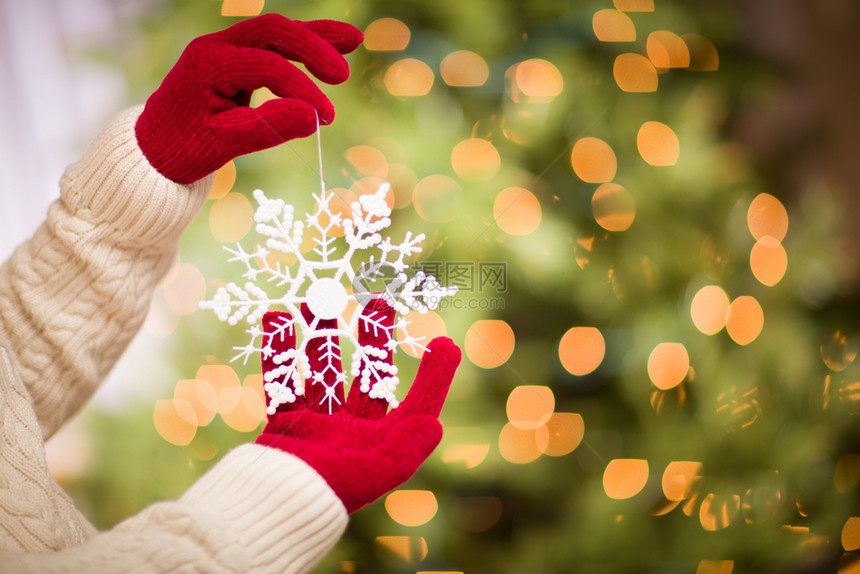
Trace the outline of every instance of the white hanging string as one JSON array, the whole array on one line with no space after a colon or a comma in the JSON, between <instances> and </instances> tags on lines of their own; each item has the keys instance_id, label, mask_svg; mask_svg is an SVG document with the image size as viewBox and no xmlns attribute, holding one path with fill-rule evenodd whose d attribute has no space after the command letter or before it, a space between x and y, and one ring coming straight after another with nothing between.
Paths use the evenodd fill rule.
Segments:
<instances>
[{"instance_id":1,"label":"white hanging string","mask_svg":"<svg viewBox=\"0 0 860 574\"><path fill-rule=\"evenodd\" d=\"M265 124L275 135L281 139L282 144L292 151L300 161L306 165L312 172L317 171L291 144L288 138L284 138L255 108L251 108L257 115L261 122ZM323 175L323 163L321 149L321 143L319 113L315 109L316 134L318 158L318 175L320 179L321 193L324 194L326 185Z\"/></svg>"},{"instance_id":2,"label":"white hanging string","mask_svg":"<svg viewBox=\"0 0 860 574\"><path fill-rule=\"evenodd\" d=\"M321 197L324 197L326 189L323 173L323 164L321 148L321 141L319 116L317 111L315 114L316 118L316 134L318 158L318 174L320 179L321 193Z\"/></svg>"}]
</instances>

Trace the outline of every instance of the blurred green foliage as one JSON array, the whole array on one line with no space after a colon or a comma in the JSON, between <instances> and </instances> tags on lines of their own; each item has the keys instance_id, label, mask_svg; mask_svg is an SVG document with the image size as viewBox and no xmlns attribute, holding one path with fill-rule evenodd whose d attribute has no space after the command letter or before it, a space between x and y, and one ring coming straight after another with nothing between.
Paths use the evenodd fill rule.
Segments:
<instances>
[{"instance_id":1,"label":"blurred green foliage","mask_svg":"<svg viewBox=\"0 0 860 574\"><path fill-rule=\"evenodd\" d=\"M610 1L439 1L329 0L313 2L268 0L264 9L297 19L342 18L363 29L378 17L398 18L413 34L406 50L373 53L362 48L349 57L353 76L345 85L324 88L337 108L337 120L320 134L328 186L349 187L352 177L344 161L345 150L381 138L397 141L404 162L419 178L442 173L463 185L456 218L440 224L423 221L411 206L395 211L392 237L410 229L427 233L425 258L444 261L504 261L508 268L504 310L443 310L449 334L461 346L468 328L478 319L506 320L517 337L513 357L500 368L482 370L464 359L442 418L447 428L470 427L490 446L486 459L472 469L441 461L446 442L406 487L433 490L439 503L439 513L423 527L398 526L378 503L355 514L343 541L317 570L323 572L412 573L418 571L461 571L467 574L681 572L707 571L701 560L731 560L733 573L832 571L842 557L841 530L857 507L854 482L837 492L833 479L841 456L852 451L854 369L828 372L819 350L843 324L817 311L832 300L843 276L837 248L842 214L826 194L789 199L788 272L774 288L761 285L750 272L748 256L754 242L745 221L751 199L764 191L780 196L727 129L734 114L749 103L776 97L779 87L767 65L749 57L738 43L738 17L725 6L702 2L658 1L654 12L629 14L638 32L635 43L598 42L592 29L593 13L612 6ZM176 496L213 463L199 456L215 445L219 454L255 435L235 432L217 418L186 447L169 446L153 429L150 404L142 404L120 413L88 412L96 465L89 475L66 485L103 528L155 501ZM176 0L153 3L129 22L131 40L114 56L127 75L135 101L142 101L168 71L188 40L239 20L220 16L220 2ZM585 440L573 453L520 465L507 462L496 447L510 390L521 384L550 386L559 412L580 412L585 422ZM656 93L624 93L612 78L613 61L620 52L645 53L645 39L655 30L702 34L715 44L721 61L718 72L675 70L660 75ZM316 184L316 140L310 138L237 160L237 191L247 195L258 186L307 210ZM590 203L596 185L582 182L571 170L570 149L584 136L598 137L613 146L619 166L615 180L636 198L636 220L626 232L607 232L595 222ZM760 302L765 316L763 333L749 345L736 345L725 332L704 336L690 320L690 303L697 290L708 283L722 286L730 296L751 295ZM170 341L176 378L192 378L201 364L226 362L241 331L220 325L209 313L195 313L183 319ZM513 64L531 58L545 58L563 74L564 90L549 103L515 103L506 90L505 73ZM529 236L509 236L493 223L493 201L501 188L526 186L542 203L542 225ZM606 356L597 371L579 378L566 372L558 359L558 342L569 327L596 326L606 338ZM205 211L184 238L180 255L211 279L230 280L238 275L211 236ZM451 149L469 136L490 140L503 158L500 170L487 181L461 181L451 166ZM658 391L648 378L648 354L664 340L684 343L695 374L674 390ZM660 482L667 463L680 460L701 461L703 477L695 497L662 516L654 513L665 502ZM671 125L682 145L674 167L653 167L642 160L635 144L638 127L651 119ZM436 72L435 84L424 97L396 97L387 91L381 77L390 64L404 57L420 59ZM616 501L606 496L601 478L609 461L618 458L647 459L651 474L641 493ZM485 59L491 72L486 85L470 88L448 87L438 75L440 61L454 50L473 50ZM482 532L466 532L451 516L463 496L498 497L503 505L500 520ZM380 552L374 540L381 535L423 536L429 552L421 562L410 562ZM738 500L723 529L705 531L699 515L706 495ZM404 380L410 380L416 361L403 359ZM237 367L241 379L259 366Z\"/></svg>"}]
</instances>

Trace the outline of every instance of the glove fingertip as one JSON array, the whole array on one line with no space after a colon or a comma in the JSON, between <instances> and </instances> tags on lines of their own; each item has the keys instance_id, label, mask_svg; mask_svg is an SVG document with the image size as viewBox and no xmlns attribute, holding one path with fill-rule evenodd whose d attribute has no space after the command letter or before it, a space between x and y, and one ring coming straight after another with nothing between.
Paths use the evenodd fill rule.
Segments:
<instances>
[{"instance_id":1,"label":"glove fingertip","mask_svg":"<svg viewBox=\"0 0 860 574\"><path fill-rule=\"evenodd\" d=\"M334 110L330 102L320 103L321 110L313 104L304 100L288 98L278 98L266 102L257 109L275 129L282 126L291 132L289 139L306 137L312 135L316 130L317 117L319 117L319 123L323 124L323 114L330 113L333 119Z\"/></svg>"},{"instance_id":2,"label":"glove fingertip","mask_svg":"<svg viewBox=\"0 0 860 574\"><path fill-rule=\"evenodd\" d=\"M428 348L431 354L437 354L433 361L443 361L446 363L451 364L455 367L459 365L462 357L462 351L449 337L436 337L429 343Z\"/></svg>"},{"instance_id":3,"label":"glove fingertip","mask_svg":"<svg viewBox=\"0 0 860 574\"><path fill-rule=\"evenodd\" d=\"M348 23L332 20L314 20L303 23L307 28L323 38L328 42L341 54L347 54L352 52L360 46L364 39L363 33L357 28Z\"/></svg>"},{"instance_id":4,"label":"glove fingertip","mask_svg":"<svg viewBox=\"0 0 860 574\"><path fill-rule=\"evenodd\" d=\"M400 417L417 414L424 414L438 416L441 411L451 383L461 359L461 352L458 346L450 339L446 337L437 337L430 342L427 350L421 360L415 380L407 395L391 416Z\"/></svg>"}]
</instances>

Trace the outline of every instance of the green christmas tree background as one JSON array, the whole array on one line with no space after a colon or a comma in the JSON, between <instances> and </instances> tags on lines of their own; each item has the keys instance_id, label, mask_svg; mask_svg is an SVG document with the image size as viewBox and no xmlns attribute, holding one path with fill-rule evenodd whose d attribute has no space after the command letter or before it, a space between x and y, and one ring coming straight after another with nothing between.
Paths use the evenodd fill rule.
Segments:
<instances>
[{"instance_id":1,"label":"green christmas tree background","mask_svg":"<svg viewBox=\"0 0 860 574\"><path fill-rule=\"evenodd\" d=\"M338 117L320 133L326 184L349 197L373 190L380 180L391 181L395 192L392 236L411 230L428 234L417 267L437 272L442 283L461 287L457 300L421 324L429 336L444 330L465 352L442 417L447 436L411 482L353 517L344 539L316 570L322 573L671 573L850 572L860 568L860 513L857 497L860 474L860 368L857 364L857 258L852 127L860 115L850 105L858 52L848 30L860 23L858 9L838 1L819 4L640 0L547 0L246 2L156 1L124 18L125 40L112 51L96 50L90 55L124 71L133 103L151 94L189 40L261 11L300 19L331 18L349 21L366 32L366 44L349 57L353 77L343 85L327 88ZM163 380L150 380L150 395L118 411L92 406L77 421L90 454L88 468L59 478L99 527L108 527L155 501L177 496L232 446L253 440L259 430L259 365L228 363L245 334L196 309L196 302L240 274L220 245L255 241L247 223L252 191L259 187L308 211L318 185L316 139L310 138L237 160L219 175L218 190L182 242L178 266L159 289L152 320L140 338L154 341L170 364ZM403 382L411 380L419 361L400 356Z\"/></svg>"}]
</instances>

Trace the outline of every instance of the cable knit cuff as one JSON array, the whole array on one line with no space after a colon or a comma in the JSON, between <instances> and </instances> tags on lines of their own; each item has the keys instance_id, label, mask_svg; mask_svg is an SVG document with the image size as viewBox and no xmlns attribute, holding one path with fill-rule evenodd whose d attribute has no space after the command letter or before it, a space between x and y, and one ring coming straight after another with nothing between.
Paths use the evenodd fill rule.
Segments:
<instances>
[{"instance_id":1,"label":"cable knit cuff","mask_svg":"<svg viewBox=\"0 0 860 574\"><path fill-rule=\"evenodd\" d=\"M136 106L118 114L92 144L82 160L67 169L61 181L62 197L72 212L94 224L109 223L121 238L144 244L176 241L205 202L214 177L210 175L194 183L185 185L174 182L159 174L149 163L138 146L133 128L144 106Z\"/></svg>"},{"instance_id":2,"label":"cable knit cuff","mask_svg":"<svg viewBox=\"0 0 860 574\"><path fill-rule=\"evenodd\" d=\"M179 503L205 506L207 510L224 518L224 524L239 537L238 541L254 562L248 565L250 571L279 572L307 572L324 557L340 538L348 522L347 510L322 477L302 460L290 454L256 444L247 444L234 449L180 498Z\"/></svg>"}]
</instances>

